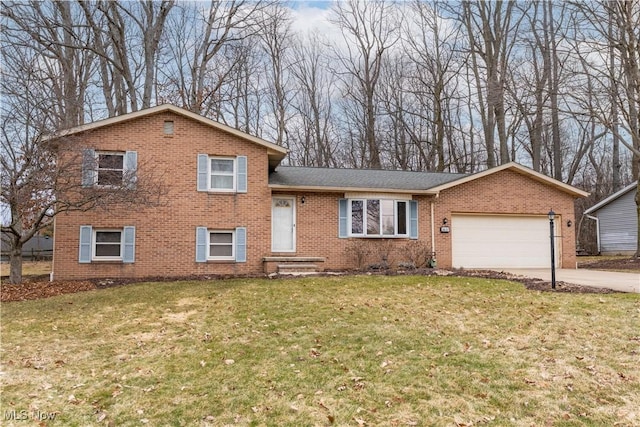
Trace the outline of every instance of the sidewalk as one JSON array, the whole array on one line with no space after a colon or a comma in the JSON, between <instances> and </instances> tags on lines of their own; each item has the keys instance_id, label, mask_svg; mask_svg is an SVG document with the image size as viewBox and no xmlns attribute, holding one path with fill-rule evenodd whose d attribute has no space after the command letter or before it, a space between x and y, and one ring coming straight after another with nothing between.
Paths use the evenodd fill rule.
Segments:
<instances>
[{"instance_id":1,"label":"sidewalk","mask_svg":"<svg viewBox=\"0 0 640 427\"><path fill-rule=\"evenodd\" d=\"M602 288L607 288L622 292L636 293L640 293L640 273L632 273L614 272L584 269L556 269L556 280L579 285ZM503 271L517 275L551 281L551 273L550 269L507 269Z\"/></svg>"}]
</instances>

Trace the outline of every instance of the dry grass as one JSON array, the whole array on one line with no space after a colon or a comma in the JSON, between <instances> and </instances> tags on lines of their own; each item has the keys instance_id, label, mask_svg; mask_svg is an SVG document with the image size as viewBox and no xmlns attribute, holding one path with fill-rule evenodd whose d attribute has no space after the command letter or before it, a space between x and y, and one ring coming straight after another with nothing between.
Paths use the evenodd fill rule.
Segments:
<instances>
[{"instance_id":1,"label":"dry grass","mask_svg":"<svg viewBox=\"0 0 640 427\"><path fill-rule=\"evenodd\" d=\"M625 260L631 257L628 255L590 255L588 256L581 256L577 257L578 264L587 264L596 262L600 261L621 260Z\"/></svg>"},{"instance_id":2,"label":"dry grass","mask_svg":"<svg viewBox=\"0 0 640 427\"><path fill-rule=\"evenodd\" d=\"M23 276L42 275L49 274L51 271L51 261L23 261ZM3 276L9 276L9 262L2 262L0 265L0 274Z\"/></svg>"},{"instance_id":3,"label":"dry grass","mask_svg":"<svg viewBox=\"0 0 640 427\"><path fill-rule=\"evenodd\" d=\"M150 283L2 305L2 416L9 411L56 414L56 425L331 425L589 425L638 425L640 418L640 296L627 294L592 295L531 292L511 282L467 278L359 276L355 277L160 283ZM20 421L3 420L2 425L23 425Z\"/></svg>"}]
</instances>

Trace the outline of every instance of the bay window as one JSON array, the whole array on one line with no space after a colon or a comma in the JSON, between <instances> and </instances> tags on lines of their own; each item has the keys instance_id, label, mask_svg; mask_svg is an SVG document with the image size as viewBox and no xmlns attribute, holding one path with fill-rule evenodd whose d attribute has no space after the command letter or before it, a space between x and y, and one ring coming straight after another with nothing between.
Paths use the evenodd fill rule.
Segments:
<instances>
[{"instance_id":1,"label":"bay window","mask_svg":"<svg viewBox=\"0 0 640 427\"><path fill-rule=\"evenodd\" d=\"M348 205L349 209L347 214L350 224L350 235L355 236L386 237L405 237L409 234L407 230L408 216L407 201L380 199L350 199Z\"/></svg>"}]
</instances>

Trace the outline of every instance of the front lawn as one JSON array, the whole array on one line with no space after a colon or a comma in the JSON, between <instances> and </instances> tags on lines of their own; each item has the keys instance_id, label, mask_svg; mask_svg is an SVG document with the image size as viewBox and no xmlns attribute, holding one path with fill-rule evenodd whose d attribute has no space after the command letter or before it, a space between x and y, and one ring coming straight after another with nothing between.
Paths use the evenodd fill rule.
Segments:
<instances>
[{"instance_id":1,"label":"front lawn","mask_svg":"<svg viewBox=\"0 0 640 427\"><path fill-rule=\"evenodd\" d=\"M37 300L2 304L1 425L25 425L18 417L56 417L49 425L292 425L569 425L638 425L640 413L640 296L629 294L577 294L528 291L519 283L476 278L403 276L354 276L350 277L273 280L252 279L198 282L146 283Z\"/></svg>"}]
</instances>

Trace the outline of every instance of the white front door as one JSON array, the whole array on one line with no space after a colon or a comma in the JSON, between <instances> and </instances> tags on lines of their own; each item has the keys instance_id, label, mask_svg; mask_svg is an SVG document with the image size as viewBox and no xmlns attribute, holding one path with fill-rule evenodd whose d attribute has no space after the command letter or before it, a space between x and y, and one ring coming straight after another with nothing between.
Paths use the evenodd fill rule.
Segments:
<instances>
[{"instance_id":1,"label":"white front door","mask_svg":"<svg viewBox=\"0 0 640 427\"><path fill-rule=\"evenodd\" d=\"M272 252L295 252L295 197L274 197L272 200Z\"/></svg>"}]
</instances>

